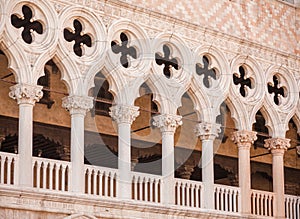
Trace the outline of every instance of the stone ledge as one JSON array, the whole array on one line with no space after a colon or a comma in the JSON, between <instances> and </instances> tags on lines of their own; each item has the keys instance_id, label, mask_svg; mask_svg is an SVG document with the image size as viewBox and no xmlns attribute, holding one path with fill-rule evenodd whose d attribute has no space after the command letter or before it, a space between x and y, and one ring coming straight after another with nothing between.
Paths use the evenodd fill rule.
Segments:
<instances>
[{"instance_id":1,"label":"stone ledge","mask_svg":"<svg viewBox=\"0 0 300 219\"><path fill-rule=\"evenodd\" d=\"M237 214L228 214L215 211L211 211L203 209L198 210L176 206L163 207L156 204L137 202L132 200L122 201L115 199L111 199L88 196L89 195L73 194L75 195L65 192L54 192L31 189L17 188L9 186L0 186L0 215L5 214L6 209L11 209L16 212L21 211L27 211L32 212L32 215L44 214L47 213L49 219L49 214L54 214L50 218L57 218L57 215L65 215L66 217L74 214L85 215L93 215L97 218L155 218L166 219L171 216L175 219L188 218L251 218L249 217L242 217ZM34 216L29 219L35 218ZM13 215L19 215L14 213Z\"/></svg>"}]
</instances>

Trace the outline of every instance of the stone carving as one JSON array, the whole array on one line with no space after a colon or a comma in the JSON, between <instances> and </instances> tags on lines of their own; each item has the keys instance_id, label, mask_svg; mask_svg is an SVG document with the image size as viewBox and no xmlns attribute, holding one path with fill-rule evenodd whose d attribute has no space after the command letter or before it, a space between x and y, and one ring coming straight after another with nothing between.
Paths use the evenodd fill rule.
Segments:
<instances>
[{"instance_id":1,"label":"stone carving","mask_svg":"<svg viewBox=\"0 0 300 219\"><path fill-rule=\"evenodd\" d=\"M111 107L110 106L110 110L109 114L118 124L121 123L125 123L132 124L132 123L139 115L139 107L133 106L120 105L116 105Z\"/></svg>"},{"instance_id":2,"label":"stone carving","mask_svg":"<svg viewBox=\"0 0 300 219\"><path fill-rule=\"evenodd\" d=\"M250 149L251 145L257 140L257 133L253 131L243 130L241 131L237 131L232 134L232 138L231 139L234 143L238 145L239 148L243 147L243 148L247 147L246 148Z\"/></svg>"},{"instance_id":3,"label":"stone carving","mask_svg":"<svg viewBox=\"0 0 300 219\"><path fill-rule=\"evenodd\" d=\"M290 139L282 138L269 138L271 139L266 139L265 141L265 145L264 145L267 149L272 151L273 150L281 149L286 150L290 147Z\"/></svg>"},{"instance_id":4,"label":"stone carving","mask_svg":"<svg viewBox=\"0 0 300 219\"><path fill-rule=\"evenodd\" d=\"M182 125L182 116L167 114L162 114L164 115L160 115L153 117L153 125L159 128L160 128L161 132L175 132L175 131L178 126Z\"/></svg>"},{"instance_id":5,"label":"stone carving","mask_svg":"<svg viewBox=\"0 0 300 219\"><path fill-rule=\"evenodd\" d=\"M180 166L176 171L178 174L182 179L190 179L191 176L194 170L194 166L192 165L184 164Z\"/></svg>"},{"instance_id":6,"label":"stone carving","mask_svg":"<svg viewBox=\"0 0 300 219\"><path fill-rule=\"evenodd\" d=\"M93 106L93 99L92 97L76 96L67 96L69 97L64 97L62 103L62 107L69 111L70 111L71 114L81 114L85 115L87 111L89 111Z\"/></svg>"},{"instance_id":7,"label":"stone carving","mask_svg":"<svg viewBox=\"0 0 300 219\"><path fill-rule=\"evenodd\" d=\"M211 123L206 122L202 122L202 123L197 124L195 128L195 134L201 138L201 140L205 140L212 139L212 140L216 137L217 137L220 132L221 134L221 124Z\"/></svg>"},{"instance_id":8,"label":"stone carving","mask_svg":"<svg viewBox=\"0 0 300 219\"><path fill-rule=\"evenodd\" d=\"M18 104L31 104L33 105L41 99L43 95L42 89L43 87L42 86L25 84L18 84L11 87L10 88L9 97L11 97L13 99L17 100Z\"/></svg>"}]
</instances>

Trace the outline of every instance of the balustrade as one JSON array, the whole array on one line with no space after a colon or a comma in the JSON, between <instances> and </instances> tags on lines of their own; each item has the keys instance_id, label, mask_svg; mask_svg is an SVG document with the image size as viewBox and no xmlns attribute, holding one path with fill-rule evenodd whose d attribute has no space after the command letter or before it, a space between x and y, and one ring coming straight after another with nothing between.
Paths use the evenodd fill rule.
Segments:
<instances>
[{"instance_id":1,"label":"balustrade","mask_svg":"<svg viewBox=\"0 0 300 219\"><path fill-rule=\"evenodd\" d=\"M17 184L18 180L17 179L18 169L17 171L18 165L18 155L9 153L1 152L0 155L0 184L4 184L8 185Z\"/></svg>"},{"instance_id":2,"label":"balustrade","mask_svg":"<svg viewBox=\"0 0 300 219\"><path fill-rule=\"evenodd\" d=\"M201 182L179 179L175 179L175 204L181 206L185 206L195 208L201 208L202 206L202 190L203 186Z\"/></svg>"},{"instance_id":3,"label":"balustrade","mask_svg":"<svg viewBox=\"0 0 300 219\"><path fill-rule=\"evenodd\" d=\"M65 161L55 160L36 157L33 157L32 167L33 169L33 186L36 188L42 189L46 189L60 191L70 191L70 182L71 166L69 162Z\"/></svg>"},{"instance_id":4,"label":"balustrade","mask_svg":"<svg viewBox=\"0 0 300 219\"><path fill-rule=\"evenodd\" d=\"M95 166L87 165L85 165L85 192L86 194L95 195L106 197L117 197L118 180L118 171L115 169L108 168Z\"/></svg>"},{"instance_id":5,"label":"balustrade","mask_svg":"<svg viewBox=\"0 0 300 219\"><path fill-rule=\"evenodd\" d=\"M251 193L251 212L252 214L266 217L273 217L274 215L274 210L275 194L271 192L261 191L256 190L252 190Z\"/></svg>"},{"instance_id":6,"label":"balustrade","mask_svg":"<svg viewBox=\"0 0 300 219\"><path fill-rule=\"evenodd\" d=\"M150 202L159 203L161 202L160 198L161 194L161 181L160 176L149 174L139 173L133 172L132 175L132 198L133 200Z\"/></svg>"},{"instance_id":7,"label":"balustrade","mask_svg":"<svg viewBox=\"0 0 300 219\"><path fill-rule=\"evenodd\" d=\"M300 217L300 197L298 196L285 195L285 214L286 218L291 219L299 219Z\"/></svg>"},{"instance_id":8,"label":"balustrade","mask_svg":"<svg viewBox=\"0 0 300 219\"><path fill-rule=\"evenodd\" d=\"M215 185L215 209L217 210L229 212L239 212L239 204L240 188L236 187L227 186L223 185Z\"/></svg>"}]
</instances>

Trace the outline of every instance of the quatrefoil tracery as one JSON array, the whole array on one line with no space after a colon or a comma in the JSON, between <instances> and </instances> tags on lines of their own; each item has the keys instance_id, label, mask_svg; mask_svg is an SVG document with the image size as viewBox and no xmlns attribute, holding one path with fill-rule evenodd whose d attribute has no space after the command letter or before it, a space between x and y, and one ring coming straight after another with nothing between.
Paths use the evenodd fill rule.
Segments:
<instances>
[{"instance_id":1,"label":"quatrefoil tracery","mask_svg":"<svg viewBox=\"0 0 300 219\"><path fill-rule=\"evenodd\" d=\"M212 85L212 79L217 80L217 76L216 71L214 68L210 68L210 62L208 58L209 57L203 56L202 59L203 65L199 63L196 64L196 72L199 76L204 75L203 79L203 83L206 88L210 88Z\"/></svg>"},{"instance_id":2,"label":"quatrefoil tracery","mask_svg":"<svg viewBox=\"0 0 300 219\"><path fill-rule=\"evenodd\" d=\"M74 41L73 50L76 55L80 57L83 55L83 46L86 45L87 47L91 47L92 46L92 42L91 38L88 34L84 34L83 32L83 28L81 22L78 20L76 19L73 21L74 31L70 31L69 29L65 28L64 31L64 37L66 41L70 42Z\"/></svg>"},{"instance_id":3,"label":"quatrefoil tracery","mask_svg":"<svg viewBox=\"0 0 300 219\"><path fill-rule=\"evenodd\" d=\"M121 53L120 60L121 65L125 68L128 68L130 64L129 61L129 56L133 58L133 59L137 59L137 52L135 48L136 47L130 46L128 44L128 38L126 34L122 32L120 35L121 44L120 42L120 44L115 41L112 41L111 44L111 48L114 53L117 54Z\"/></svg>"},{"instance_id":4,"label":"quatrefoil tracery","mask_svg":"<svg viewBox=\"0 0 300 219\"><path fill-rule=\"evenodd\" d=\"M246 77L245 67L241 66L239 68L239 74L233 74L233 81L235 85L239 85L240 83L240 94L244 97L246 97L247 96L246 87L253 89L253 85L251 79Z\"/></svg>"},{"instance_id":5,"label":"quatrefoil tracery","mask_svg":"<svg viewBox=\"0 0 300 219\"><path fill-rule=\"evenodd\" d=\"M163 56L159 53L155 53L155 60L158 65L164 65L163 71L164 75L168 78L171 78L172 74L172 68L179 70L179 67L178 58L171 58L171 51L168 45L164 44L166 45L163 45Z\"/></svg>"},{"instance_id":6,"label":"quatrefoil tracery","mask_svg":"<svg viewBox=\"0 0 300 219\"><path fill-rule=\"evenodd\" d=\"M276 105L280 105L281 101L280 103L280 96L282 97L286 97L287 95L285 89L285 87L280 87L280 83L279 79L275 74L273 77L273 82L269 82L267 86L268 86L268 90L269 94L275 93L274 94L274 99L273 97L274 102Z\"/></svg>"},{"instance_id":7,"label":"quatrefoil tracery","mask_svg":"<svg viewBox=\"0 0 300 219\"><path fill-rule=\"evenodd\" d=\"M30 7L24 5L23 4L22 9L23 16L19 17L21 16L15 14L11 15L11 22L14 27L19 29L19 28L23 27L22 35L22 39L28 44L31 44L33 40L32 37L33 32L35 32L39 34L43 34L43 26L41 23L41 22L33 20L33 13Z\"/></svg>"}]
</instances>

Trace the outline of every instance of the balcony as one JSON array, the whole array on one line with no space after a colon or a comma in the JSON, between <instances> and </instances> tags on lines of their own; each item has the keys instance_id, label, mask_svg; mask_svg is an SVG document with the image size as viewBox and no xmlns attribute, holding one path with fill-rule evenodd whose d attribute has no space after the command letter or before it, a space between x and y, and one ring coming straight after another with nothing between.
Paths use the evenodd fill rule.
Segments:
<instances>
[{"instance_id":1,"label":"balcony","mask_svg":"<svg viewBox=\"0 0 300 219\"><path fill-rule=\"evenodd\" d=\"M233 218L241 216L241 195L239 187L229 186L214 184L214 209L203 209L203 202L205 198L203 196L204 183L194 181L174 178L169 186L173 188L173 193L169 195L174 197L174 204L165 204L162 198L162 192L164 180L161 176L143 173L131 172L131 181L132 195L131 200L123 200L119 198L118 190L119 182L119 173L118 169L107 168L89 165L84 165L85 184L84 194L72 192L71 172L72 174L71 162L48 159L36 157L32 157L33 184L33 188L25 188L18 184L18 173L23 170L18 169L18 155L9 153L0 152L0 175L1 205L10 208L16 208L26 210L46 211L72 214L76 213L84 215L95 213L99 207L104 208L107 216L116 217L119 215L113 213L113 208L122 208L122 213L125 218L129 217L133 212L142 210L145 213L140 215L140 218L147 218L151 213L157 216L160 214L166 214L187 215L199 218L204 218L208 215L221 215ZM274 209L274 202L276 198L275 193L256 190L251 190L251 213L250 218L272 218L276 209ZM300 197L288 195L285 195L285 206L286 218L293 219L299 218L300 214ZM90 207L84 207L88 202Z\"/></svg>"}]
</instances>

